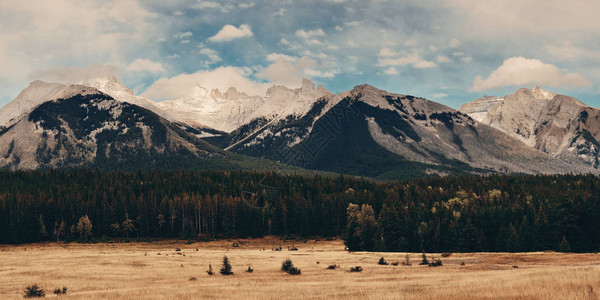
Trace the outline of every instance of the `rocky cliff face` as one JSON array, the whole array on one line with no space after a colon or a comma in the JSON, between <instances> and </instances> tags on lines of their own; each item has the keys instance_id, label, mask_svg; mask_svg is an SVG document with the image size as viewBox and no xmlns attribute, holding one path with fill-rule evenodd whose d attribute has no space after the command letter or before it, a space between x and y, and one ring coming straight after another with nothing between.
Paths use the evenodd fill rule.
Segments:
<instances>
[{"instance_id":1,"label":"rocky cliff face","mask_svg":"<svg viewBox=\"0 0 600 300\"><path fill-rule=\"evenodd\" d=\"M491 108L498 105L502 105L504 101L504 97L484 96L484 97L477 99L470 103L466 103L462 105L458 110L466 114L467 114L477 121L484 122L488 114L487 113Z\"/></svg>"},{"instance_id":2,"label":"rocky cliff face","mask_svg":"<svg viewBox=\"0 0 600 300\"><path fill-rule=\"evenodd\" d=\"M545 91L537 87L531 90L524 88L517 90L515 94L495 99L491 104L488 97L476 100L471 103L463 105L459 110L470 115L483 123L498 129L521 141L530 147L572 163L584 163L595 168L599 167L599 149L600 127L598 121L600 117L600 110L588 106L574 98Z\"/></svg>"}]
</instances>

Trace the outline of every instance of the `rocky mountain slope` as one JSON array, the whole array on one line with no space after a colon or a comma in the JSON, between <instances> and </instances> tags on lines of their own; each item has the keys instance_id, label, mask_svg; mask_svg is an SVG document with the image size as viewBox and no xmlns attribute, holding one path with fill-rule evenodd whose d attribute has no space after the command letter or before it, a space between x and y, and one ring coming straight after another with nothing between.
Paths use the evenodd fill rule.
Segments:
<instances>
[{"instance_id":1,"label":"rocky mountain slope","mask_svg":"<svg viewBox=\"0 0 600 300\"><path fill-rule=\"evenodd\" d=\"M468 104L463 105L459 110L476 118L481 122L496 128L521 141L527 145L538 150L574 164L585 164L597 169L600 165L600 110L586 105L574 98L542 90L538 86L530 90L525 88L517 90L515 94L502 97L496 97L492 104L487 98L478 99Z\"/></svg>"},{"instance_id":2,"label":"rocky mountain slope","mask_svg":"<svg viewBox=\"0 0 600 300\"><path fill-rule=\"evenodd\" d=\"M8 127L23 115L29 112L39 105L51 99L56 99L62 95L70 88L71 84L51 83L37 80L30 83L30 85L26 88L12 101L0 108L0 126ZM124 85L115 77L102 77L78 82L73 84L94 88L99 91L117 100L137 105L152 111L165 118L171 119L170 115L164 111L153 101L147 98L135 95L133 91Z\"/></svg>"},{"instance_id":3,"label":"rocky mountain slope","mask_svg":"<svg viewBox=\"0 0 600 300\"><path fill-rule=\"evenodd\" d=\"M435 102L407 95L392 94L367 85L361 85L348 92L321 97L306 114L301 116L293 115L273 121L265 118L258 118L232 132L225 137L206 139L216 145L241 154L272 159L302 167L383 178L394 178L432 173L475 172L479 173L494 172L533 173L576 172L578 168L528 147L517 140L460 112Z\"/></svg>"},{"instance_id":4,"label":"rocky mountain slope","mask_svg":"<svg viewBox=\"0 0 600 300\"><path fill-rule=\"evenodd\" d=\"M70 85L65 88L53 85L43 84L45 96L54 93L53 88L62 89L59 93L53 95L30 111L0 130L0 167L7 167L15 169L33 169L53 167L67 167L86 166L114 169L176 168L242 168L244 159L236 155L230 154L207 143L186 132L167 120L148 110L133 104L118 101L94 88L81 85ZM21 99L25 99L28 93L23 93ZM21 107L16 104L10 107Z\"/></svg>"}]
</instances>

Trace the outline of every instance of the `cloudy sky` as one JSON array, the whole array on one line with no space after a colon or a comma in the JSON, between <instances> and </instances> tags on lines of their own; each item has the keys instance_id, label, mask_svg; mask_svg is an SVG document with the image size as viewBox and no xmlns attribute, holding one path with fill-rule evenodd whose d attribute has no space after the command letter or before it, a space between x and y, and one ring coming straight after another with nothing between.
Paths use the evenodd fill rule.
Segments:
<instances>
[{"instance_id":1,"label":"cloudy sky","mask_svg":"<svg viewBox=\"0 0 600 300\"><path fill-rule=\"evenodd\" d=\"M116 75L137 93L159 101L179 97L196 84L223 89L232 85L251 94L262 94L272 83L298 87L305 76L335 92L349 90L355 85L365 83L393 92L421 96L455 107L484 95L503 95L514 92L518 87L538 85L547 89L574 96L591 105L600 107L600 25L597 14L600 10L600 0L414 0L410 1L360 0L203 1L123 0L100 1L94 0L0 0L0 106L11 100L32 80L77 81L96 76Z\"/></svg>"}]
</instances>

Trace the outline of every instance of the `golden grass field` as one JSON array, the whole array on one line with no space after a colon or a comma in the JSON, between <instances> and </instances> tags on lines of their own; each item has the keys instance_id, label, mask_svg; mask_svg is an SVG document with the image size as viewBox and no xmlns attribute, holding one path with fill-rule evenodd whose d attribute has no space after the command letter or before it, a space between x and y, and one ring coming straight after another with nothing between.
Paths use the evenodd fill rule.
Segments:
<instances>
[{"instance_id":1,"label":"golden grass field","mask_svg":"<svg viewBox=\"0 0 600 300\"><path fill-rule=\"evenodd\" d=\"M47 298L56 297L52 292L57 287L68 286L68 293L58 297L73 299L307 299L353 298L384 299L597 299L600 292L600 254L562 254L551 252L523 253L518 254L496 253L454 254L443 259L443 267L418 266L421 254L411 254L412 266L383 266L376 264L382 255L388 262L404 260L405 253L386 253L346 252L341 241L284 242L275 238L239 240L239 248L232 247L232 241L219 241L188 244L178 241L165 241L150 243L101 244L51 243L20 245L0 245L0 299L22 299L24 287L36 282L45 290ZM298 277L280 272L281 262L289 257L302 272ZM228 256L235 272L234 276L223 276L218 273L223 255ZM365 270L360 273L349 273L349 268L358 264ZM217 274L209 277L206 272L210 263ZM288 251L287 247L295 244L300 251ZM341 267L335 270L326 269L331 263ZM245 271L249 265L255 270L252 274ZM284 251L271 251L281 245ZM198 280L189 281L192 276Z\"/></svg>"}]
</instances>

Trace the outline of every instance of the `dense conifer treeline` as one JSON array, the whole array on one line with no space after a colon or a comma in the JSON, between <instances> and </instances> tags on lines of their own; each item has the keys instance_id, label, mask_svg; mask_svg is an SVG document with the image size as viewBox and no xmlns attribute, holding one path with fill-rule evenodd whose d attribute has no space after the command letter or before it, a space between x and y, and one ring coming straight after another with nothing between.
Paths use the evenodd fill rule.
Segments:
<instances>
[{"instance_id":1,"label":"dense conifer treeline","mask_svg":"<svg viewBox=\"0 0 600 300\"><path fill-rule=\"evenodd\" d=\"M226 237L258 237L270 234L291 237L328 236L343 236L349 250L418 251L436 252L449 251L523 251L546 250L596 251L600 246L600 179L594 176L472 176L433 178L385 183L347 177L311 177L289 176L275 173L168 171L116 172L79 169L75 170L24 171L0 171L0 243L17 243L53 240L96 240L105 237L128 239L165 238L207 239Z\"/></svg>"}]
</instances>

